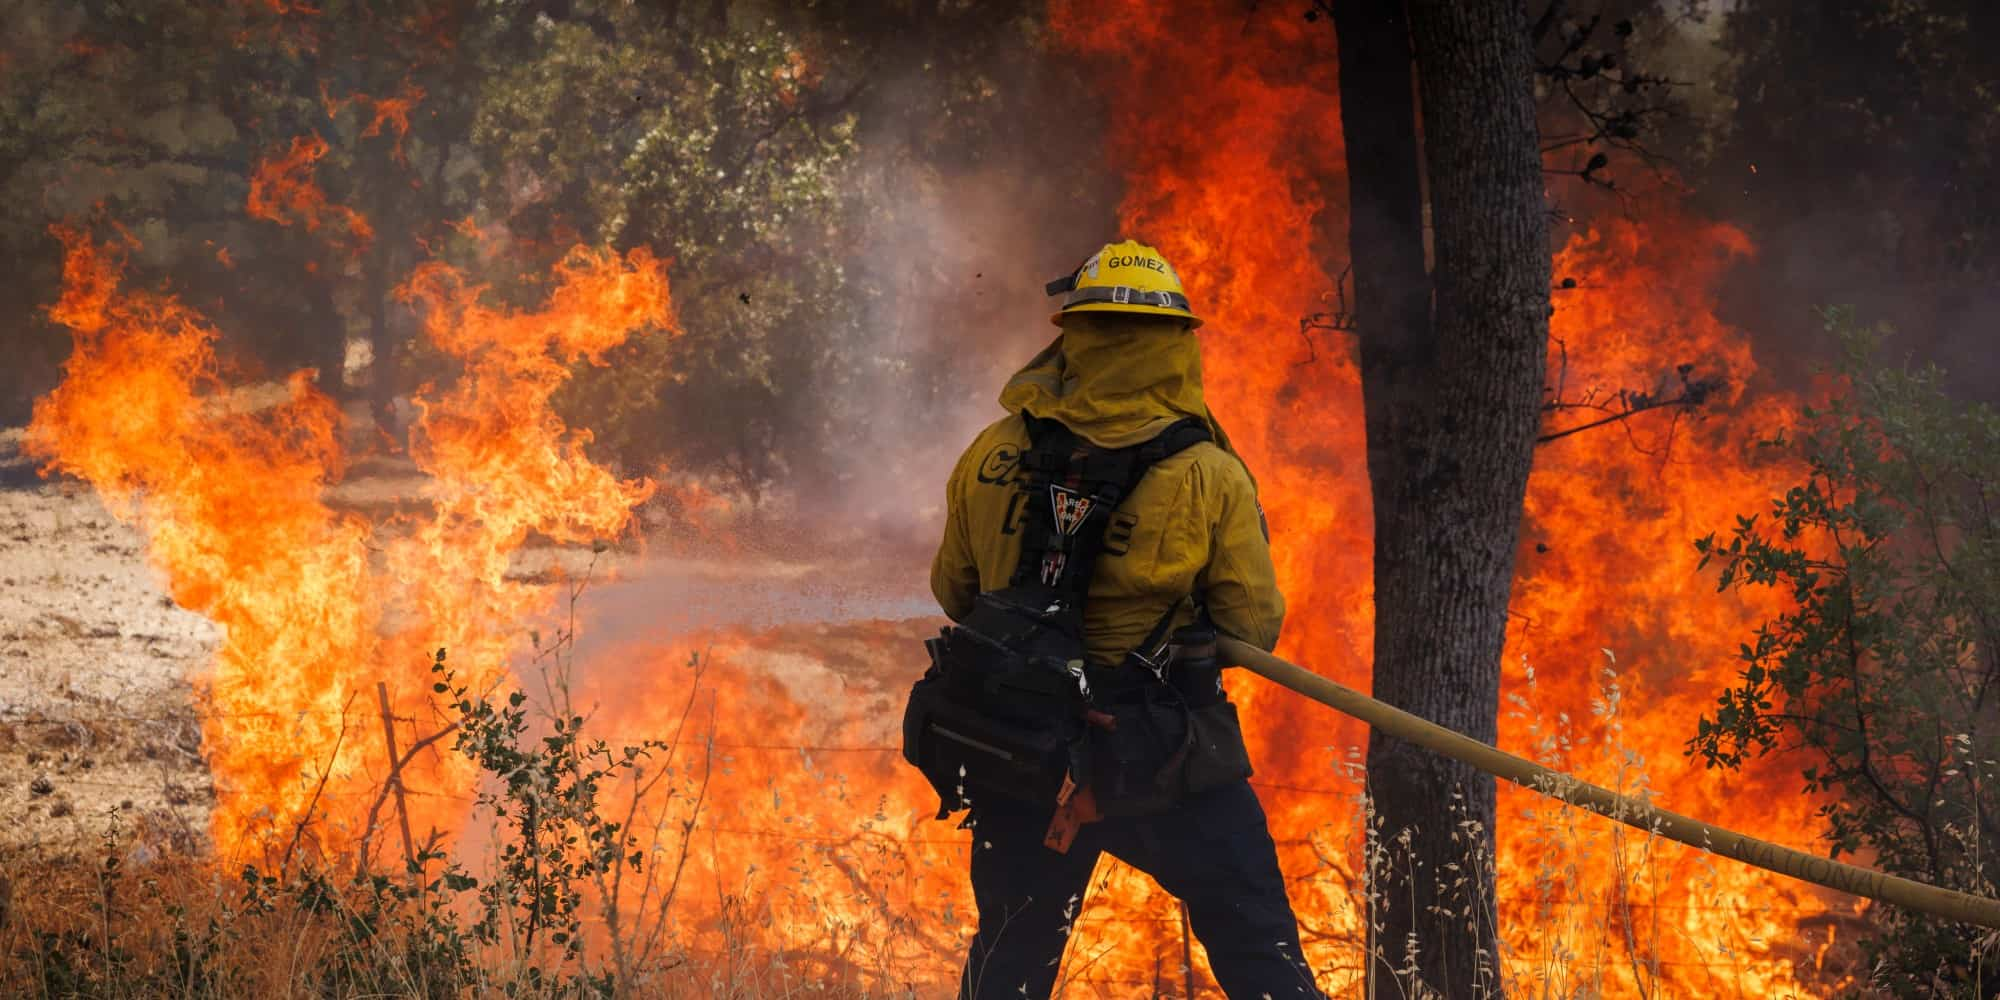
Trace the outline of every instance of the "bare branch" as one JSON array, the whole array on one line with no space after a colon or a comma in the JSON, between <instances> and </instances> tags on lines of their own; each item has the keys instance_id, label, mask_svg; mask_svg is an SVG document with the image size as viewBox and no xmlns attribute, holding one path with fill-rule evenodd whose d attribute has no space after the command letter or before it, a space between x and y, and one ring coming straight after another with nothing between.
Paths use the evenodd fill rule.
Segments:
<instances>
[{"instance_id":1,"label":"bare branch","mask_svg":"<svg viewBox=\"0 0 2000 1000\"><path fill-rule=\"evenodd\" d=\"M1550 400L1542 405L1545 414L1579 410L1590 411L1602 415L1572 426L1543 433L1535 439L1538 446L1600 427L1622 423L1639 414L1654 410L1673 410L1676 419L1705 405L1712 396L1726 385L1726 380L1718 376L1694 378L1692 364L1682 364L1675 370L1680 382L1680 393L1670 396L1640 391L1622 389L1610 394L1595 387L1576 400L1562 398L1566 381L1567 353L1565 344L1557 340L1560 360L1557 383Z\"/></svg>"},{"instance_id":2,"label":"bare branch","mask_svg":"<svg viewBox=\"0 0 2000 1000\"><path fill-rule=\"evenodd\" d=\"M1317 346L1311 335L1312 331L1330 331L1342 333L1353 333L1357 328L1356 319L1349 304L1347 290L1352 268L1351 262L1346 262L1336 279L1333 310L1310 313L1299 320L1299 332L1307 347L1307 357L1294 363L1294 367L1307 366L1317 361Z\"/></svg>"}]
</instances>

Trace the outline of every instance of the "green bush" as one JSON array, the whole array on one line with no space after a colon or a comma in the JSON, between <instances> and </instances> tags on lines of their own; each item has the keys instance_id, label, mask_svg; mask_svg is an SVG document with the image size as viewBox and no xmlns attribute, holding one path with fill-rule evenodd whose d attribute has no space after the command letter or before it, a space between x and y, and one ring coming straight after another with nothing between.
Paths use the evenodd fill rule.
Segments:
<instances>
[{"instance_id":1,"label":"green bush","mask_svg":"<svg viewBox=\"0 0 2000 1000\"><path fill-rule=\"evenodd\" d=\"M376 872L352 856L311 857L294 864L291 853L274 869L245 866L233 887L183 859L168 859L142 871L128 871L128 843L114 830L94 871L80 871L73 859L53 859L36 879L47 907L20 916L24 927L0 965L0 993L49 997L236 997L248 995L389 996L441 1000L459 996L600 997L643 995L622 979L648 978L684 960L657 948L640 948L618 921L620 869L640 873L650 862L602 794L640 777L658 742L616 748L582 736L582 718L566 712L538 726L522 692L476 694L449 672L441 649L432 664L435 692L447 698L455 750L478 764L485 780L476 804L499 832L493 869L477 877L434 843L414 853L400 872ZM551 692L564 692L559 663ZM604 947L604 956L588 953L587 942Z\"/></svg>"},{"instance_id":2,"label":"green bush","mask_svg":"<svg viewBox=\"0 0 2000 1000\"><path fill-rule=\"evenodd\" d=\"M1731 768L1774 751L1805 754L1805 788L1818 796L1834 855L1857 854L1892 873L1991 897L2000 840L2000 691L2000 418L1989 407L1955 401L1944 394L1940 370L1882 364L1879 333L1859 331L1847 311L1829 311L1826 324L1845 348L1830 402L1803 410L1795 428L1765 443L1799 465L1801 476L1766 512L1742 515L1732 529L1696 541L1703 565L1718 564L1720 589L1778 588L1791 609L1764 623L1741 649L1740 683L1724 691L1688 746L1712 767ZM1862 946L1874 971L1874 995L1981 997L1981 931L1875 906L1868 917L1874 929Z\"/></svg>"}]
</instances>

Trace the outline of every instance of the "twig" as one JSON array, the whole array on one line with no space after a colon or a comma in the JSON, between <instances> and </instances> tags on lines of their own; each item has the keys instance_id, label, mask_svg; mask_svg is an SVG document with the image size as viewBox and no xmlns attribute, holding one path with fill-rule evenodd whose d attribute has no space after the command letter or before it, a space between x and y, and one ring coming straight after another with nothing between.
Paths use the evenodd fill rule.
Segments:
<instances>
[{"instance_id":1,"label":"twig","mask_svg":"<svg viewBox=\"0 0 2000 1000\"><path fill-rule=\"evenodd\" d=\"M331 774L333 762L337 759L347 728L347 713L356 694L350 693L342 711L340 728L326 763L322 766L320 777L313 794L302 814L298 817L293 837L279 865L281 875L288 870L290 862L303 837Z\"/></svg>"},{"instance_id":2,"label":"twig","mask_svg":"<svg viewBox=\"0 0 2000 1000\"><path fill-rule=\"evenodd\" d=\"M1352 267L1351 262L1346 262L1336 279L1334 310L1317 312L1306 315L1299 320L1299 333L1307 348L1307 357L1294 363L1294 367L1303 367L1317 362L1317 346L1311 335L1311 331L1320 330L1351 333L1357 329L1356 319L1348 303L1346 289Z\"/></svg>"},{"instance_id":3,"label":"twig","mask_svg":"<svg viewBox=\"0 0 2000 1000\"><path fill-rule=\"evenodd\" d=\"M1720 377L1692 378L1693 365L1683 364L1676 369L1683 390L1674 397L1657 396L1651 393L1622 390L1601 402L1594 388L1580 400L1568 401L1561 398L1562 387L1566 385L1567 358L1565 345L1558 339L1557 344L1561 356L1556 397L1543 405L1543 412L1550 413L1574 409L1586 409L1604 413L1603 417L1557 431L1547 432L1537 437L1535 443L1539 445L1562 439L1591 429L1625 421L1640 413L1671 407L1682 413L1694 411L1704 404L1727 383Z\"/></svg>"},{"instance_id":4,"label":"twig","mask_svg":"<svg viewBox=\"0 0 2000 1000\"><path fill-rule=\"evenodd\" d=\"M715 699L711 697L710 727L711 739L708 743L705 755L703 777L688 819L684 821L682 843L673 874L663 895L656 914L654 935L661 933L666 917L677 894L683 872L691 852L692 833L697 823L704 804L712 775L714 718ZM718 870L718 893L720 889L719 878L719 865Z\"/></svg>"},{"instance_id":5,"label":"twig","mask_svg":"<svg viewBox=\"0 0 2000 1000\"><path fill-rule=\"evenodd\" d=\"M684 704L664 758L660 763L658 773L641 788L635 778L633 799L626 820L626 830L630 830L640 801L662 780L672 773L672 765L689 715L697 700L709 655L706 650L701 654L690 655L690 665L694 671L688 699ZM638 919L642 923L655 884L654 869L649 867L640 891L637 909ZM656 921L655 930L642 945L639 958L648 959L666 915L667 902L664 898L661 902L660 920ZM691 835L690 828L682 833L676 876L684 865L688 854ZM654 840L657 845L660 830L667 824L664 809L660 821L654 823ZM623 869L613 883L614 900L622 890ZM708 750L712 758L713 742L712 731ZM698 798L696 808L698 812L700 803Z\"/></svg>"}]
</instances>

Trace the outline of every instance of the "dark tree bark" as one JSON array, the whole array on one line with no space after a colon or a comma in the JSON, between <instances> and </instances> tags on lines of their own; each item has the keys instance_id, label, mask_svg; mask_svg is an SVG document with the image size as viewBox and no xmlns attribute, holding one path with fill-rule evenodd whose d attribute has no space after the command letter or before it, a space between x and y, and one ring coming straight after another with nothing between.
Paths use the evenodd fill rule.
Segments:
<instances>
[{"instance_id":1,"label":"dark tree bark","mask_svg":"<svg viewBox=\"0 0 2000 1000\"><path fill-rule=\"evenodd\" d=\"M1548 330L1550 259L1535 113L1529 22L1523 0L1408 0L1389 0L1334 3L1350 188L1350 231L1375 527L1375 694L1390 703L1483 741L1495 741L1502 648L1522 503L1541 411ZM1493 778L1398 741L1370 736L1370 787L1391 862L1376 883L1371 912L1379 991L1409 961L1426 986L1453 1000L1499 994L1492 870L1495 790ZM1434 257L1432 274L1425 274L1421 180L1428 173ZM1410 68L1413 51L1424 138L1416 137Z\"/></svg>"}]
</instances>

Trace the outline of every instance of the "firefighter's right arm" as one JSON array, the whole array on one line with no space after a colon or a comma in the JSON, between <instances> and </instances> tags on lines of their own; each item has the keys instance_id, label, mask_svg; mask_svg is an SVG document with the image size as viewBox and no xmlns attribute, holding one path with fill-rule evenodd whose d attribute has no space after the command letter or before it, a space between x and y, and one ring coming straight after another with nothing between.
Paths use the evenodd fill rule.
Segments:
<instances>
[{"instance_id":1,"label":"firefighter's right arm","mask_svg":"<svg viewBox=\"0 0 2000 1000\"><path fill-rule=\"evenodd\" d=\"M947 616L957 622L970 611L979 588L979 571L973 555L965 504L967 461L973 450L968 449L955 466L945 490L945 521L942 540L932 566L931 585L934 595Z\"/></svg>"},{"instance_id":2,"label":"firefighter's right arm","mask_svg":"<svg viewBox=\"0 0 2000 1000\"><path fill-rule=\"evenodd\" d=\"M1254 484L1247 471L1237 463L1205 490L1210 523L1210 548L1208 561L1196 582L1218 631L1268 651L1276 646L1285 611L1285 603L1278 586L1269 546L1268 532Z\"/></svg>"}]
</instances>

